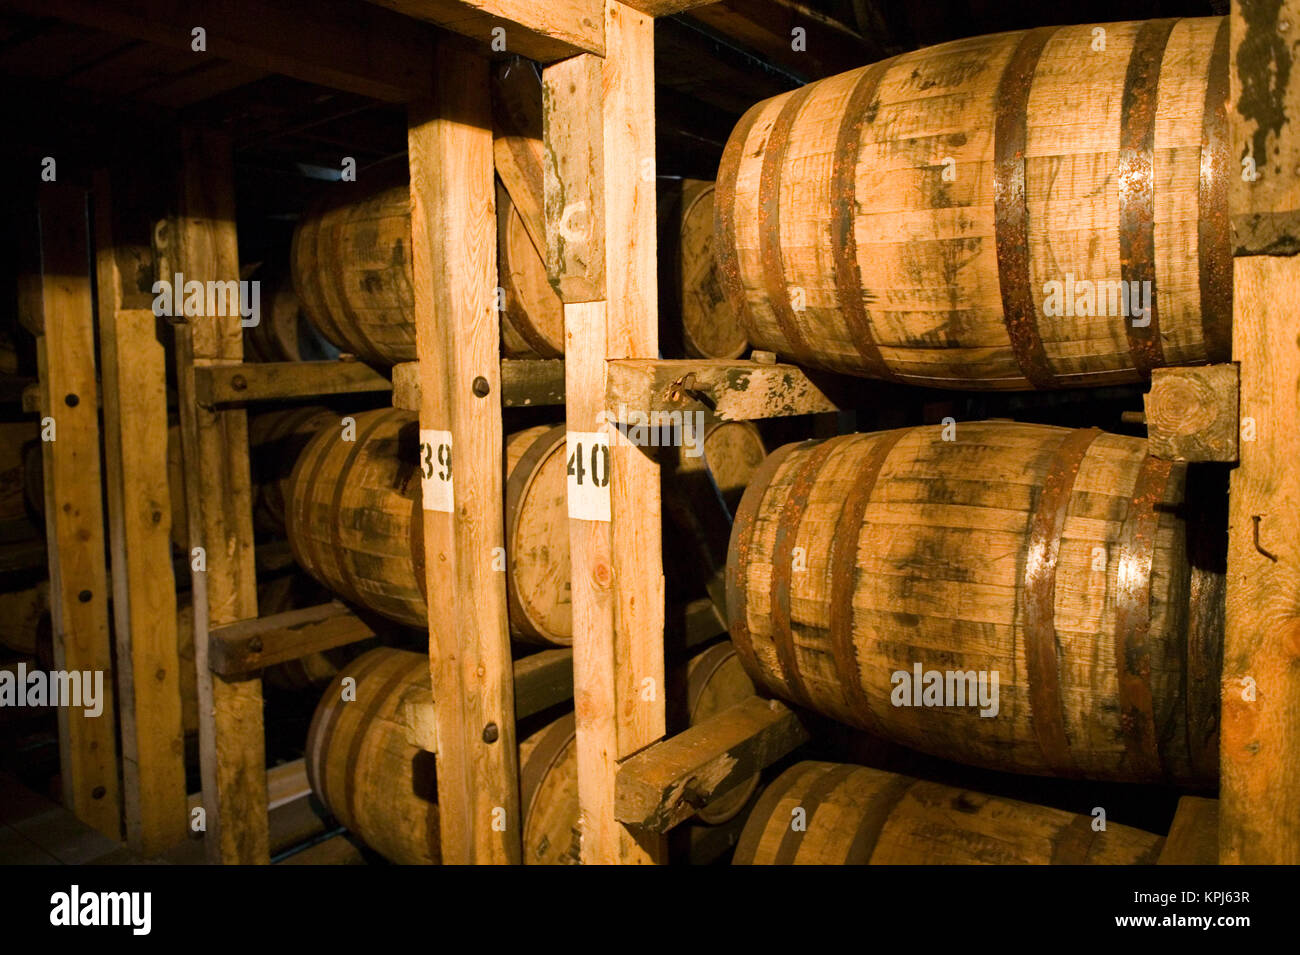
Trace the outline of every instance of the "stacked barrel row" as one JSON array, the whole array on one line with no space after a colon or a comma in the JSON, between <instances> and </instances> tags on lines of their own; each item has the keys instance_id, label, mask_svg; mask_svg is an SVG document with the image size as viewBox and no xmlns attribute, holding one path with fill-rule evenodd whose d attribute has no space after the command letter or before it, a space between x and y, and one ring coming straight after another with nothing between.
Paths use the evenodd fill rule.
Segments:
<instances>
[{"instance_id":1,"label":"stacked barrel row","mask_svg":"<svg viewBox=\"0 0 1300 955\"><path fill-rule=\"evenodd\" d=\"M727 296L750 342L808 367L920 386L976 390L1025 390L1138 383L1158 367L1228 360L1232 295L1227 186L1232 171L1226 132L1228 25L1222 17L1036 29L968 39L906 54L755 104L729 138L717 180L715 242ZM737 652L758 689L913 749L962 763L1025 774L1212 788L1217 782L1218 673L1222 649L1222 594L1206 565L1188 561L1189 524L1204 539L1185 466L1153 458L1143 440L1099 431L991 421L852 435L788 445L770 455L745 492L733 529L727 573L728 615ZM770 786L742 836L737 862L1153 862L1160 839L1118 826L1096 834L1088 819L861 767L801 762Z\"/></svg>"}]
</instances>

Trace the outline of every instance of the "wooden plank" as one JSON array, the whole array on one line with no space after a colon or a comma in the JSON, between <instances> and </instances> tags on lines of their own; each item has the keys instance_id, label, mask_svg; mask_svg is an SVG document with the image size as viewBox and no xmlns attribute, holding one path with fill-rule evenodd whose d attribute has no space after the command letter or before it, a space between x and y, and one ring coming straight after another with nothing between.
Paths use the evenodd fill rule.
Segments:
<instances>
[{"instance_id":1,"label":"wooden plank","mask_svg":"<svg viewBox=\"0 0 1300 955\"><path fill-rule=\"evenodd\" d=\"M1229 538L1222 688L1220 814L1220 861L1226 863L1300 863L1300 733L1300 593L1300 434L1296 427L1296 397L1300 392L1300 342L1296 338L1295 302L1300 300L1300 258L1250 255L1234 259L1233 356L1240 364L1240 405L1244 437L1240 445L1240 465L1232 472L1229 500Z\"/></svg>"},{"instance_id":2,"label":"wooden plank","mask_svg":"<svg viewBox=\"0 0 1300 955\"><path fill-rule=\"evenodd\" d=\"M1239 371L1235 364L1223 364L1208 366L1153 369L1150 392L1144 396L1145 420L1148 432L1148 450L1153 456L1167 460L1187 462L1234 462L1238 457L1240 423L1238 411L1239 393Z\"/></svg>"},{"instance_id":3,"label":"wooden plank","mask_svg":"<svg viewBox=\"0 0 1300 955\"><path fill-rule=\"evenodd\" d=\"M1228 182L1235 254L1295 254L1300 252L1300 141L1300 71L1293 68L1300 50L1300 0L1282 0L1266 3L1233 1L1230 14L1230 89L1228 109L1230 167L1223 172Z\"/></svg>"},{"instance_id":4,"label":"wooden plank","mask_svg":"<svg viewBox=\"0 0 1300 955\"><path fill-rule=\"evenodd\" d=\"M601 0L548 0L542 4L535 0L371 0L376 3L410 17L432 23L464 36L490 44L490 50L481 50L482 54L506 52L517 53L542 64L580 53L604 54L604 43L601 28Z\"/></svg>"},{"instance_id":5,"label":"wooden plank","mask_svg":"<svg viewBox=\"0 0 1300 955\"><path fill-rule=\"evenodd\" d=\"M374 637L376 632L343 604L335 601L318 606L280 613L254 620L247 620L214 629L210 632L208 662L214 673L227 677L250 673L269 666Z\"/></svg>"},{"instance_id":6,"label":"wooden plank","mask_svg":"<svg viewBox=\"0 0 1300 955\"><path fill-rule=\"evenodd\" d=\"M560 64L546 69L545 133L548 156L556 149L588 161L547 161L548 248L556 244L561 221L551 215L553 197L588 196L603 203L603 212L592 220L591 242L603 248L603 279L608 301L577 302L571 294L565 307L567 428L572 432L604 431L607 358L649 358L657 355L656 204L654 176L642 176L654 158L653 20L611 0L605 7L606 59ZM610 436L610 520L569 519L574 630L574 678L579 797L582 823L581 858L586 864L655 862L663 856L663 839L656 834L630 830L614 817L616 763L664 735L664 603L659 468L655 461L617 432Z\"/></svg>"},{"instance_id":7,"label":"wooden plank","mask_svg":"<svg viewBox=\"0 0 1300 955\"><path fill-rule=\"evenodd\" d=\"M393 386L385 375L363 362L335 360L331 361L275 362L213 365L195 367L196 400L206 408L241 402L389 391Z\"/></svg>"},{"instance_id":8,"label":"wooden plank","mask_svg":"<svg viewBox=\"0 0 1300 955\"><path fill-rule=\"evenodd\" d=\"M172 569L171 502L167 463L168 422L165 349L158 337L158 320L152 312L124 308L118 249L129 244L114 223L109 174L101 170L95 177L95 232L106 482L109 521L122 752L122 779L127 841L131 848L149 857L185 839L188 831L175 576ZM148 247L148 234L140 239Z\"/></svg>"},{"instance_id":9,"label":"wooden plank","mask_svg":"<svg viewBox=\"0 0 1300 955\"><path fill-rule=\"evenodd\" d=\"M654 745L624 762L618 771L616 813L620 821L662 833L690 818L714 797L725 792L785 756L811 737L798 715L782 703L753 696L671 738Z\"/></svg>"},{"instance_id":10,"label":"wooden plank","mask_svg":"<svg viewBox=\"0 0 1300 955\"><path fill-rule=\"evenodd\" d=\"M503 407L555 406L564 404L565 388L564 361L556 359L543 360L502 360L500 364L500 398ZM418 361L397 364L392 368L393 407L416 412L420 409L420 382Z\"/></svg>"},{"instance_id":11,"label":"wooden plank","mask_svg":"<svg viewBox=\"0 0 1300 955\"><path fill-rule=\"evenodd\" d=\"M629 414L682 413L707 412L722 420L746 420L837 411L839 406L797 366L738 360L680 360L642 359L610 361L609 365L606 407L613 420L628 421Z\"/></svg>"},{"instance_id":12,"label":"wooden plank","mask_svg":"<svg viewBox=\"0 0 1300 955\"><path fill-rule=\"evenodd\" d=\"M99 674L102 680L101 713L90 717L83 707L62 706L57 709L64 804L79 818L114 840L121 836L121 796L118 775L109 621L109 603L101 490L100 430L98 413L86 192L74 186L45 183L39 193L40 311L44 333L36 340L42 405L55 423L55 440L43 442L44 489L55 669Z\"/></svg>"},{"instance_id":13,"label":"wooden plank","mask_svg":"<svg viewBox=\"0 0 1300 955\"><path fill-rule=\"evenodd\" d=\"M696 8L716 3L718 0L631 0L626 5L637 11L650 17L655 18L675 15Z\"/></svg>"},{"instance_id":14,"label":"wooden plank","mask_svg":"<svg viewBox=\"0 0 1300 955\"><path fill-rule=\"evenodd\" d=\"M515 699L515 712L517 721L573 698L573 682L572 649L558 648L538 652L516 661L513 666Z\"/></svg>"},{"instance_id":15,"label":"wooden plank","mask_svg":"<svg viewBox=\"0 0 1300 955\"><path fill-rule=\"evenodd\" d=\"M200 407L195 396L195 367L242 362L242 331L237 316L197 316L175 327L177 380L191 552L202 547L203 562L191 559L195 623L194 640L199 702L200 765L207 829L204 841L210 862L269 864L261 678L228 680L211 672L208 656L210 628L257 616L256 585L246 413L238 408L216 411ZM239 279L230 140L214 133L186 130L182 133L181 182L176 215L155 231L160 275L182 274L186 281L230 281Z\"/></svg>"},{"instance_id":16,"label":"wooden plank","mask_svg":"<svg viewBox=\"0 0 1300 955\"><path fill-rule=\"evenodd\" d=\"M545 254L548 276L564 303L600 302L606 298L605 276L604 141L602 130L602 58L595 56L577 56L545 68L543 75L545 162L544 176L546 244ZM620 170L621 177L635 175L636 167Z\"/></svg>"},{"instance_id":17,"label":"wooden plank","mask_svg":"<svg viewBox=\"0 0 1300 955\"><path fill-rule=\"evenodd\" d=\"M495 66L493 74L494 162L497 173L511 199L538 254L545 257L546 245L544 210L544 155L542 139L542 97L541 78L536 65L519 56Z\"/></svg>"},{"instance_id":18,"label":"wooden plank","mask_svg":"<svg viewBox=\"0 0 1300 955\"><path fill-rule=\"evenodd\" d=\"M44 18L53 17L90 28L191 52L195 27L206 30L206 52L194 52L196 67L211 59L228 60L313 83L387 101L403 102L428 90L432 74L432 47L436 31L356 0L254 0L236 5L222 0L190 0L182 5L167 0L14 0L8 5L17 11Z\"/></svg>"},{"instance_id":19,"label":"wooden plank","mask_svg":"<svg viewBox=\"0 0 1300 955\"><path fill-rule=\"evenodd\" d=\"M1182 796L1179 801L1173 822L1157 862L1158 865L1215 865L1218 860L1218 823L1219 803L1216 799L1193 796Z\"/></svg>"},{"instance_id":20,"label":"wooden plank","mask_svg":"<svg viewBox=\"0 0 1300 955\"><path fill-rule=\"evenodd\" d=\"M883 58L888 53L878 43L865 40L855 29L811 8L810 4L793 0L724 0L692 9L687 16L806 79L816 79L854 69ZM646 0L653 4L663 0Z\"/></svg>"},{"instance_id":21,"label":"wooden plank","mask_svg":"<svg viewBox=\"0 0 1300 955\"><path fill-rule=\"evenodd\" d=\"M521 862L517 751L505 577L493 563L504 547L504 495L499 316L496 310L496 227L488 62L450 42L439 45L434 97L411 107L408 123L416 331L420 371L420 429L450 433L453 503L450 511L428 509L439 504L430 495L423 510L433 698L437 700L438 776L442 858L449 864Z\"/></svg>"}]
</instances>

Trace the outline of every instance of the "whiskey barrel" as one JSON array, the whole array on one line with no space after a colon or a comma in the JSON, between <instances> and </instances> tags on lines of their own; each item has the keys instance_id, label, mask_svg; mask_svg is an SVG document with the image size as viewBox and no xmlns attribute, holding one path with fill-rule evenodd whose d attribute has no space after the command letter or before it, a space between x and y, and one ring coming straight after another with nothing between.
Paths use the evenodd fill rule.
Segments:
<instances>
[{"instance_id":1,"label":"whiskey barrel","mask_svg":"<svg viewBox=\"0 0 1300 955\"><path fill-rule=\"evenodd\" d=\"M497 182L498 249L498 276L503 295L501 332L503 354L516 358L561 358L564 350L564 322L563 303L549 281L543 256L536 248L524 225L523 219L504 187Z\"/></svg>"},{"instance_id":2,"label":"whiskey barrel","mask_svg":"<svg viewBox=\"0 0 1300 955\"><path fill-rule=\"evenodd\" d=\"M1145 440L1084 430L994 421L846 436L785 446L769 457L745 493L734 524L727 567L727 600L732 638L757 686L892 741L949 759L1020 773L1201 785L1217 779L1216 743L1188 746L1188 727L1213 725L1217 680L1188 683L1188 659L1210 657L1188 649L1188 577L1182 509L1185 467L1147 456ZM981 673L988 696L998 678L998 707L972 705Z\"/></svg>"},{"instance_id":3,"label":"whiskey barrel","mask_svg":"<svg viewBox=\"0 0 1300 955\"><path fill-rule=\"evenodd\" d=\"M747 821L733 858L734 865L982 864L1155 864L1164 843L1163 837L1108 821L1103 831L1093 830L1094 817L988 795L861 766L805 761L792 766L767 787Z\"/></svg>"},{"instance_id":4,"label":"whiskey barrel","mask_svg":"<svg viewBox=\"0 0 1300 955\"><path fill-rule=\"evenodd\" d=\"M340 415L321 406L304 406L271 410L249 416L248 428L253 487L253 516L255 529L266 533L283 534L285 526L285 513L293 468L298 457L311 439L323 429L339 426Z\"/></svg>"},{"instance_id":5,"label":"whiskey barrel","mask_svg":"<svg viewBox=\"0 0 1300 955\"><path fill-rule=\"evenodd\" d=\"M1232 293L1227 190L1234 167L1227 134L1228 24L1222 17L1043 28L958 40L821 80L755 105L738 123L721 158L716 203L718 257L727 293L752 344L810 366L933 387L995 389L1075 387L1140 381L1153 367L1228 360ZM1150 313L1135 322L1123 315L1118 283L1150 283Z\"/></svg>"},{"instance_id":6,"label":"whiskey barrel","mask_svg":"<svg viewBox=\"0 0 1300 955\"><path fill-rule=\"evenodd\" d=\"M338 821L389 860L401 864L436 864L441 860L434 755L419 748L417 726L430 726L432 706L428 658L424 654L379 647L357 658L337 675L318 703L308 734L305 763L312 790ZM573 744L573 719L571 713L520 743L519 763L525 863L554 863L576 860L577 833L576 760ZM355 679L355 693L349 702L343 696L343 679Z\"/></svg>"},{"instance_id":7,"label":"whiskey barrel","mask_svg":"<svg viewBox=\"0 0 1300 955\"><path fill-rule=\"evenodd\" d=\"M700 723L753 695L755 691L754 686L730 641L723 641L692 657L687 664L686 687L687 725ZM710 825L720 825L734 818L748 803L759 785L759 774L755 775L713 799L696 813L695 820Z\"/></svg>"},{"instance_id":8,"label":"whiskey barrel","mask_svg":"<svg viewBox=\"0 0 1300 955\"><path fill-rule=\"evenodd\" d=\"M296 560L307 572L341 596L407 626L427 626L420 477L418 470L418 421L414 414L394 408L355 414L355 441L345 441L339 428L328 427L316 435L299 456L291 478L287 519L289 540ZM507 583L512 634L530 642L566 645L572 640L564 460L563 426L532 428L506 438Z\"/></svg>"},{"instance_id":9,"label":"whiskey barrel","mask_svg":"<svg viewBox=\"0 0 1300 955\"><path fill-rule=\"evenodd\" d=\"M714 248L714 182L690 179L661 179L658 191L660 288L661 337L666 354L705 358L732 359L740 357L748 348L746 333L724 291Z\"/></svg>"},{"instance_id":10,"label":"whiskey barrel","mask_svg":"<svg viewBox=\"0 0 1300 955\"><path fill-rule=\"evenodd\" d=\"M338 348L324 338L303 314L289 275L263 265L255 271L253 280L260 283L260 312L258 324L244 328L244 357L246 361L261 362L315 361L335 359L339 354Z\"/></svg>"}]
</instances>

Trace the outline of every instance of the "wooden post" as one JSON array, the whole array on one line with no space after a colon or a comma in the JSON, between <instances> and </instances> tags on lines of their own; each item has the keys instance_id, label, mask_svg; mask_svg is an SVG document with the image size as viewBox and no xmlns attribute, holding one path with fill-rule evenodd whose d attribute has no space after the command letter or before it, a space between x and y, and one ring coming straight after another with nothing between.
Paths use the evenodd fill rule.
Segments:
<instances>
[{"instance_id":1,"label":"wooden post","mask_svg":"<svg viewBox=\"0 0 1300 955\"><path fill-rule=\"evenodd\" d=\"M1300 535L1300 434L1296 425L1300 387L1300 343L1297 339L1296 303L1300 293L1300 191L1294 171L1300 159L1300 75L1291 68L1300 39L1300 0L1269 4L1233 0L1230 24L1230 93L1228 109L1230 208L1234 228L1233 359L1240 364L1240 463L1231 476L1222 698L1219 853L1221 863L1300 864L1300 706Z\"/></svg>"},{"instance_id":2,"label":"wooden post","mask_svg":"<svg viewBox=\"0 0 1300 955\"><path fill-rule=\"evenodd\" d=\"M175 586L170 543L171 505L167 474L167 410L165 352L157 334L157 319L152 311L126 307L118 255L133 258L120 235L115 237L109 175L101 171L95 178L95 232L107 496L109 516L123 770L122 779L128 844L149 857L185 839L187 812ZM148 248L147 231L141 245Z\"/></svg>"},{"instance_id":3,"label":"wooden post","mask_svg":"<svg viewBox=\"0 0 1300 955\"><path fill-rule=\"evenodd\" d=\"M190 543L195 622L194 639L199 698L200 761L208 859L226 863L269 863L265 746L260 675L235 679L214 676L208 665L210 628L257 617L250 475L246 412L241 408L214 410L199 406L195 392L195 367L242 361L243 343L239 315L191 315L175 326L176 359ZM158 275L170 282L178 272L185 282L237 281L239 277L231 145L224 136L187 129L182 135L181 184L177 213L155 236L159 254Z\"/></svg>"},{"instance_id":4,"label":"wooden post","mask_svg":"<svg viewBox=\"0 0 1300 955\"><path fill-rule=\"evenodd\" d=\"M64 804L85 822L116 840L122 836L108 611L109 596L105 566L98 409L86 192L78 187L42 183L37 204L40 223L40 333L37 342L43 429L53 429L43 444L47 539L55 669L82 672L82 681L97 673L102 681L99 713L91 717L81 705L58 707L59 743Z\"/></svg>"},{"instance_id":5,"label":"wooden post","mask_svg":"<svg viewBox=\"0 0 1300 955\"><path fill-rule=\"evenodd\" d=\"M659 464L619 432L605 428L606 360L657 357L656 214L654 159L653 20L611 0L605 4L605 59L583 54L544 70L548 271L565 302L567 427L570 433L570 527L578 781L582 831L581 856L584 863L658 862L664 849L660 835L627 827L615 817L615 780L619 762L663 736L665 728L663 634L664 612ZM608 440L609 454L602 459L601 440Z\"/></svg>"},{"instance_id":6,"label":"wooden post","mask_svg":"<svg viewBox=\"0 0 1300 955\"><path fill-rule=\"evenodd\" d=\"M433 98L411 105L408 126L417 353L419 359L421 454L424 481L423 510L433 698L436 702L438 794L442 861L452 864L519 863L522 854L513 684L506 600L499 314L496 309L496 229L489 63L450 40L438 45Z\"/></svg>"}]
</instances>

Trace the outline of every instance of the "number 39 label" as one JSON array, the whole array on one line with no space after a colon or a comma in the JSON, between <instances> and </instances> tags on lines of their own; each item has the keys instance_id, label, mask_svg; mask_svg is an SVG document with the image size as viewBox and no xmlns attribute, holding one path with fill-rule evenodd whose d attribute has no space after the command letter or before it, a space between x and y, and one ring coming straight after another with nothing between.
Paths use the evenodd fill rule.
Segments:
<instances>
[{"instance_id":1,"label":"number 39 label","mask_svg":"<svg viewBox=\"0 0 1300 955\"><path fill-rule=\"evenodd\" d=\"M452 477L452 436L450 431L420 429L420 467L422 482L423 508L427 510L451 513L454 509L454 501Z\"/></svg>"},{"instance_id":2,"label":"number 39 label","mask_svg":"<svg viewBox=\"0 0 1300 955\"><path fill-rule=\"evenodd\" d=\"M611 518L610 495L610 476L611 460L608 434L595 432L566 432L567 487L568 515L572 519L609 522Z\"/></svg>"}]
</instances>

